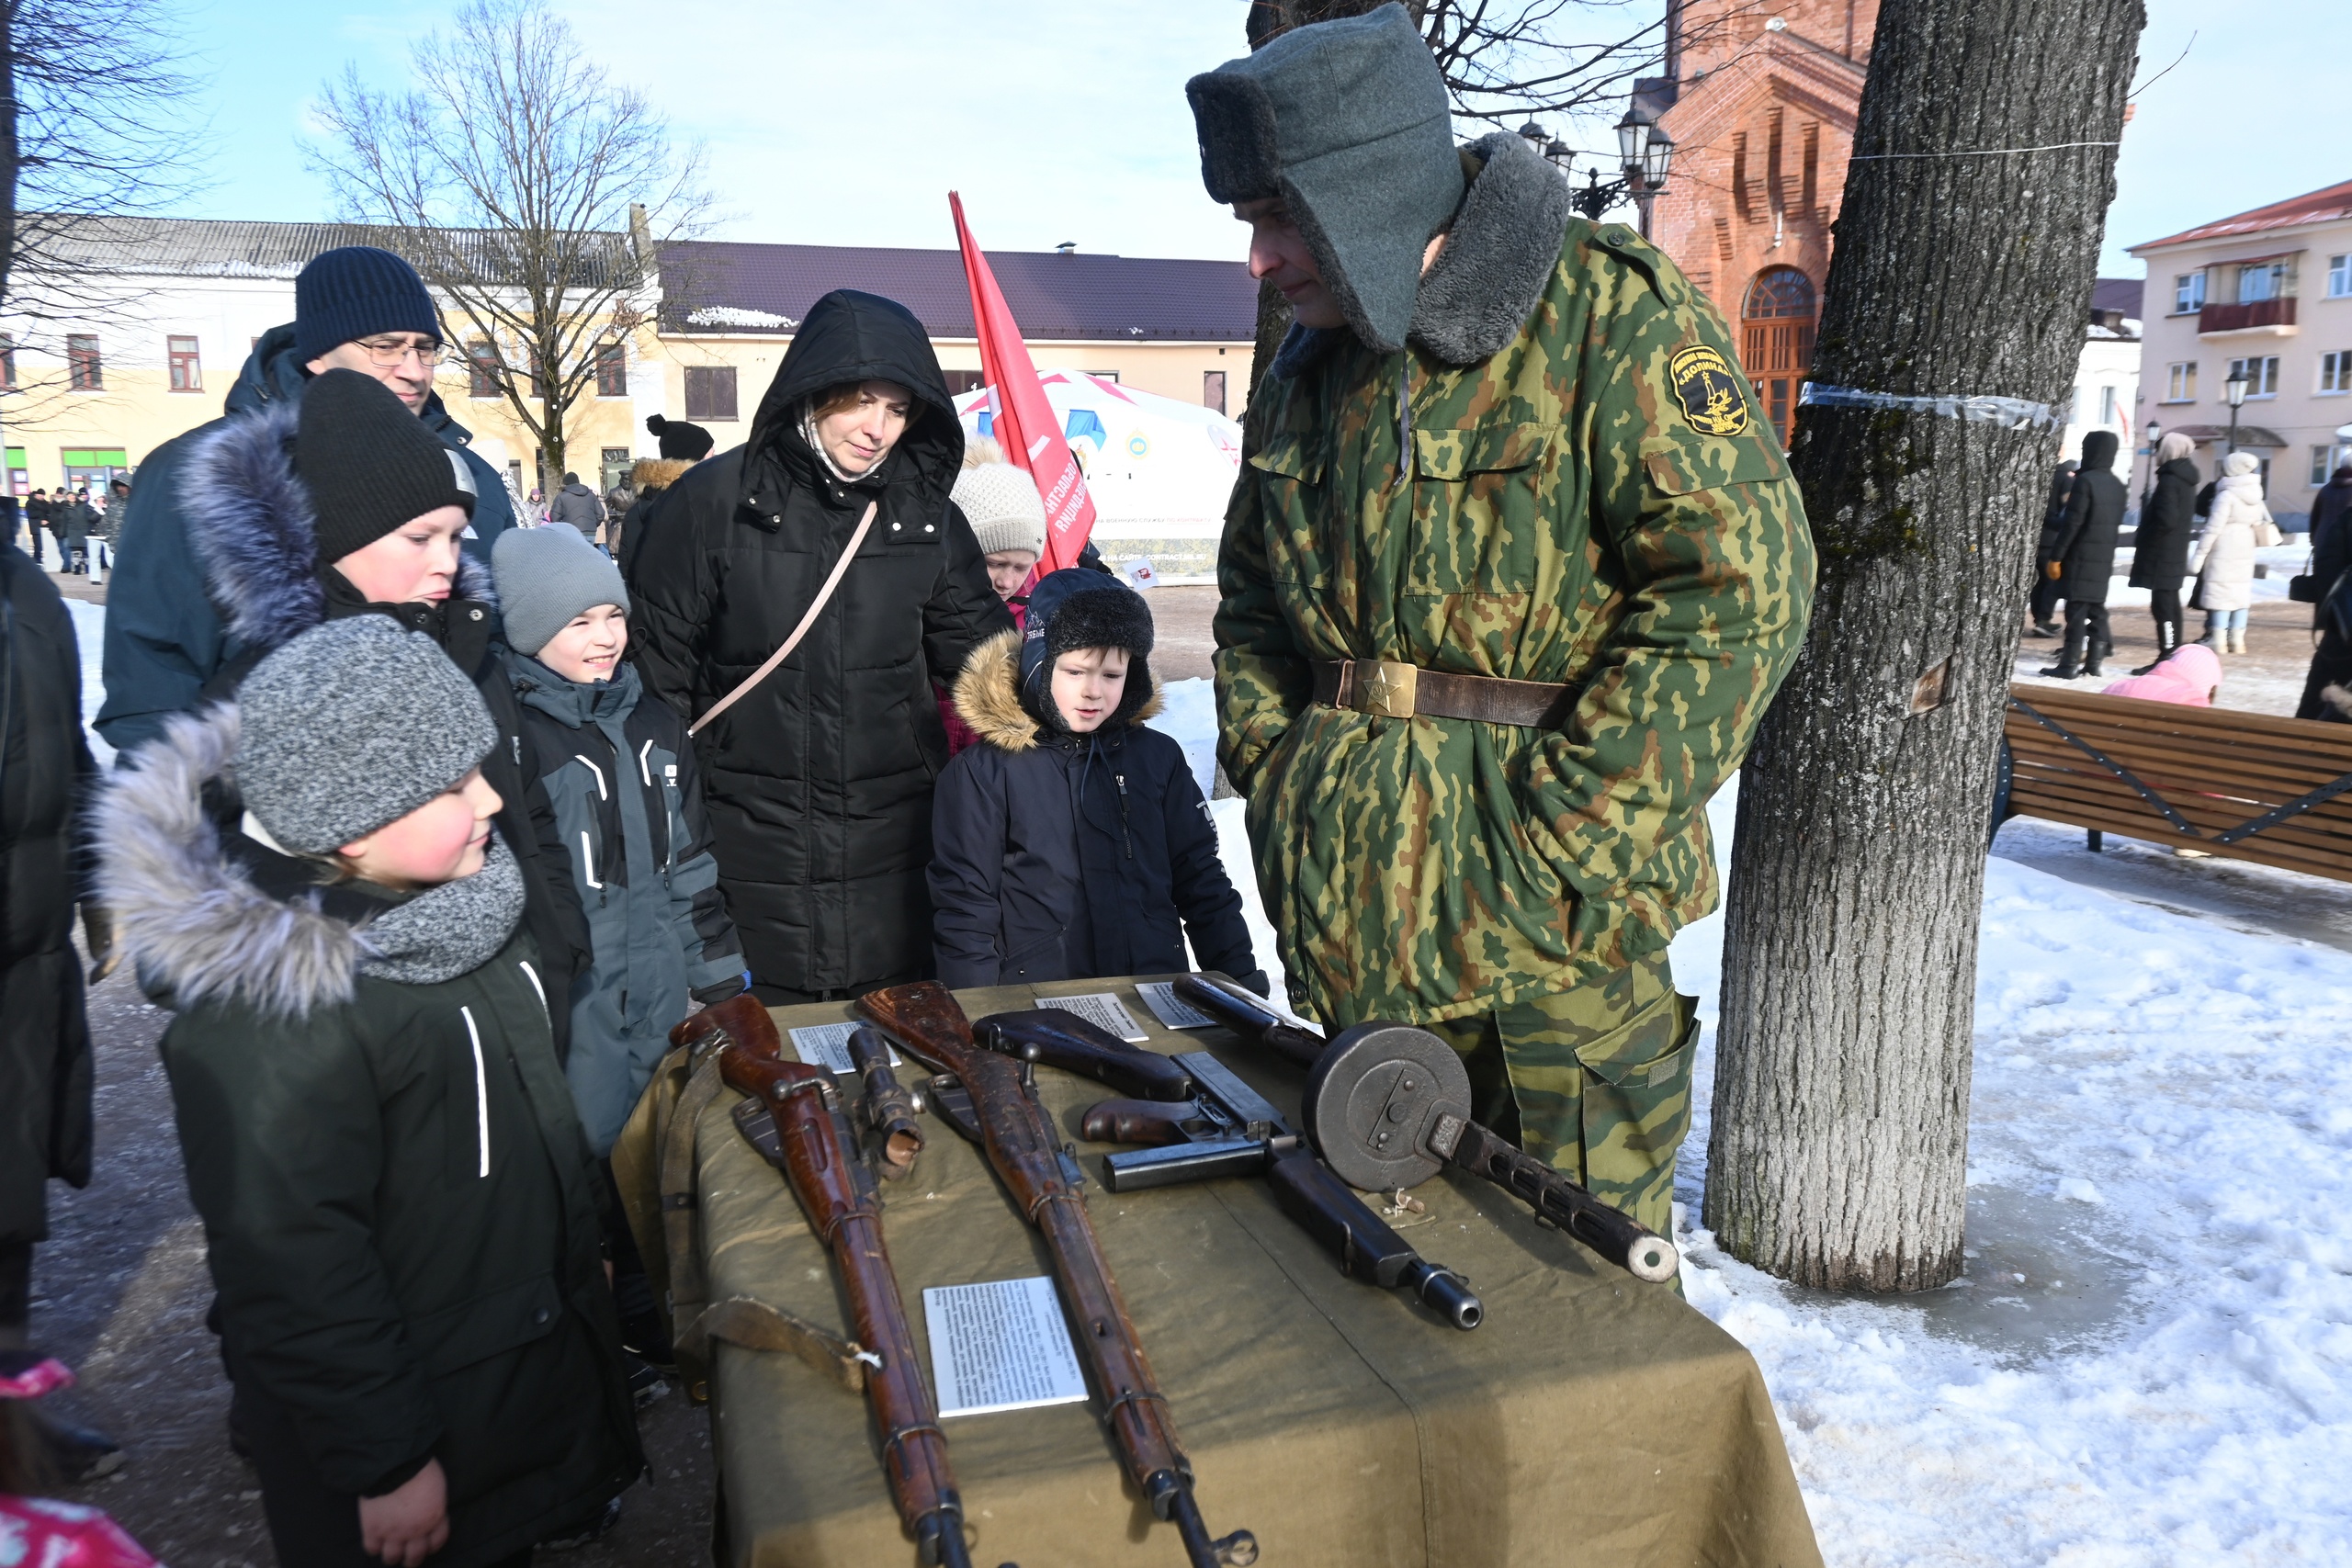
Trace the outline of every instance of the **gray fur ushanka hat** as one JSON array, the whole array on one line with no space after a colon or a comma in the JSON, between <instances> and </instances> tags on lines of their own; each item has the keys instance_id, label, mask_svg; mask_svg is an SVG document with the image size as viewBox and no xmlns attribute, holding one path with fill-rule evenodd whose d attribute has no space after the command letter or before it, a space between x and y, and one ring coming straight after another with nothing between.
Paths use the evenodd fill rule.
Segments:
<instances>
[{"instance_id":1,"label":"gray fur ushanka hat","mask_svg":"<svg viewBox=\"0 0 2352 1568\"><path fill-rule=\"evenodd\" d=\"M1208 194L1220 204L1282 197L1348 323L1367 345L1383 354L1401 350L1410 325L1427 243L1452 219L1465 191L1465 177L1452 137L1448 95L1437 63L1401 5L1391 2L1364 16L1304 26L1187 83Z\"/></svg>"}]
</instances>

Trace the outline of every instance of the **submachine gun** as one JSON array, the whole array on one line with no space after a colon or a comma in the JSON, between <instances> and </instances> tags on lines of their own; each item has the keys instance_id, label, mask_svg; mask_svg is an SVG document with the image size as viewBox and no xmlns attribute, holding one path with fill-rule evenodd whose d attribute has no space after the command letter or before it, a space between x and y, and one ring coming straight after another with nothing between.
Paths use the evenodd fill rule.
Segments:
<instances>
[{"instance_id":1,"label":"submachine gun","mask_svg":"<svg viewBox=\"0 0 2352 1568\"><path fill-rule=\"evenodd\" d=\"M831 1251L852 1305L867 1401L883 1439L883 1461L898 1511L915 1540L923 1568L970 1568L961 1508L934 1401L923 1378L882 1233L877 1195L830 1071L785 1058L773 1020L748 991L695 1014L672 1033L674 1045L719 1046L719 1073L726 1083L751 1098L737 1109L738 1125L783 1169L811 1225Z\"/></svg>"},{"instance_id":2,"label":"submachine gun","mask_svg":"<svg viewBox=\"0 0 2352 1568\"><path fill-rule=\"evenodd\" d=\"M1176 994L1241 1037L1309 1070L1301 1117L1307 1139L1336 1174L1362 1191L1385 1191L1416 1186L1448 1165L1485 1179L1531 1203L1536 1213L1634 1277L1653 1283L1670 1280L1679 1269L1679 1255L1670 1242L1471 1119L1469 1075L1452 1045L1427 1031L1396 1023L1366 1022L1341 1031L1328 1042L1287 1022L1260 998L1229 982L1190 975L1173 982Z\"/></svg>"},{"instance_id":3,"label":"submachine gun","mask_svg":"<svg viewBox=\"0 0 2352 1568\"><path fill-rule=\"evenodd\" d=\"M1483 1320L1483 1306L1460 1275L1427 1261L1327 1168L1277 1110L1207 1052L1192 1052L1170 1057L1134 1047L1064 1010L1043 1008L985 1017L973 1024L976 1042L999 1054L1069 1068L1142 1097L1101 1101L1086 1113L1081 1130L1087 1140L1155 1145L1106 1156L1105 1187L1125 1192L1225 1177L1263 1176L1283 1210L1337 1258L1344 1273L1378 1287L1404 1289L1461 1330L1475 1328Z\"/></svg>"},{"instance_id":4,"label":"submachine gun","mask_svg":"<svg viewBox=\"0 0 2352 1568\"><path fill-rule=\"evenodd\" d=\"M978 1046L971 1024L950 991L934 981L871 991L855 1004L911 1055L960 1083L989 1162L1025 1218L1046 1239L1065 1305L1080 1331L1074 1337L1105 1405L1103 1416L1132 1479L1158 1518L1176 1524L1192 1568L1245 1568L1258 1558L1258 1544L1249 1530L1212 1539L1193 1493L1193 1472L1091 1222L1080 1188L1081 1175L1015 1061Z\"/></svg>"}]
</instances>

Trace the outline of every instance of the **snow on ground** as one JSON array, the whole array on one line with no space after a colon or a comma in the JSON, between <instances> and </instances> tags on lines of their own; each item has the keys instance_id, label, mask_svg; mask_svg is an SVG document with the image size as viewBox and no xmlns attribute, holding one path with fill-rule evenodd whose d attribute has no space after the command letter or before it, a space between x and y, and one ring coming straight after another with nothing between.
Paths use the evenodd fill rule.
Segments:
<instances>
[{"instance_id":1,"label":"snow on ground","mask_svg":"<svg viewBox=\"0 0 2352 1568\"><path fill-rule=\"evenodd\" d=\"M1696 1117L1677 1179L1690 1301L1747 1346L1763 1370L1831 1568L2352 1562L2352 954L2097 891L1998 857L1989 862L1980 961L1966 1276L1943 1291L1885 1302L1795 1289L1727 1258L1697 1223L1703 1190L1721 943L1719 915L1683 932L1672 950L1679 984L1702 998ZM1269 949L1236 801L1216 802L1225 855L1263 953ZM1204 746L1213 719L1205 682L1176 683L1162 729ZM1730 843L1732 792L1712 804L1719 844Z\"/></svg>"}]
</instances>

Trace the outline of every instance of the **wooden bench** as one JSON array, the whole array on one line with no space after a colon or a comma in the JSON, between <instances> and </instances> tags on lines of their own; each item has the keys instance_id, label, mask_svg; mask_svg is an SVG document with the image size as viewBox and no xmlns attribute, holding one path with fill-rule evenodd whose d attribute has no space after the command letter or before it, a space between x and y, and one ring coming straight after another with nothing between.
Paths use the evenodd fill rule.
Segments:
<instances>
[{"instance_id":1,"label":"wooden bench","mask_svg":"<svg viewBox=\"0 0 2352 1568\"><path fill-rule=\"evenodd\" d=\"M2005 728L2009 770L2003 818L2023 815L2084 827L2097 850L2104 832L2352 882L2352 727L2019 683L2013 684Z\"/></svg>"}]
</instances>

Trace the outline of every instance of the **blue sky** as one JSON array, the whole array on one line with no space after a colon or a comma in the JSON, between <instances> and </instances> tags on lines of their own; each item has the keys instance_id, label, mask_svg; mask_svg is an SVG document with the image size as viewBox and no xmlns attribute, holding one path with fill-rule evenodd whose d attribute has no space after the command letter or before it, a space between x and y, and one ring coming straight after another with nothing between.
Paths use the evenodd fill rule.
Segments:
<instances>
[{"instance_id":1,"label":"blue sky","mask_svg":"<svg viewBox=\"0 0 2352 1568\"><path fill-rule=\"evenodd\" d=\"M791 0L573 0L560 7L605 64L651 95L684 136L703 139L729 217L718 238L910 246L952 245L945 190L960 188L976 234L993 249L1044 249L1069 240L1090 251L1185 256L1238 256L1242 231L1201 192L1182 80L1241 51L1244 0L868 0L854 5ZM2340 0L2150 0L2140 75L2152 76L2188 47L2188 59L2143 92L2123 142L2101 274L2137 276L2121 247L2352 176L2352 121L2345 89L2352 10ZM305 170L297 146L310 99L351 60L386 86L400 83L409 42L449 14L437 0L401 6L338 0L188 0L211 129L206 192L184 209L189 216L297 220L330 216L329 193Z\"/></svg>"}]
</instances>

